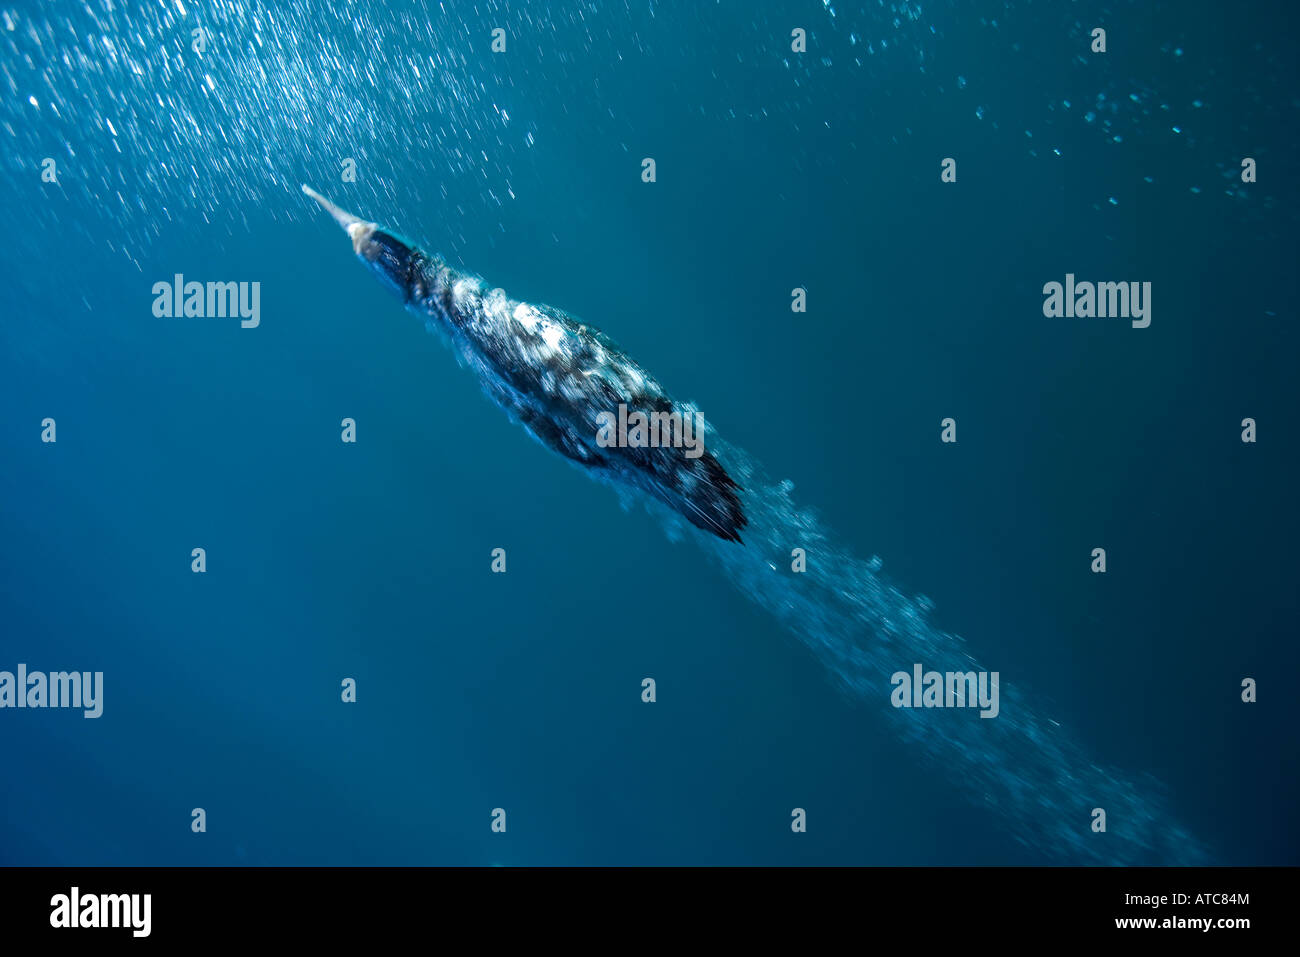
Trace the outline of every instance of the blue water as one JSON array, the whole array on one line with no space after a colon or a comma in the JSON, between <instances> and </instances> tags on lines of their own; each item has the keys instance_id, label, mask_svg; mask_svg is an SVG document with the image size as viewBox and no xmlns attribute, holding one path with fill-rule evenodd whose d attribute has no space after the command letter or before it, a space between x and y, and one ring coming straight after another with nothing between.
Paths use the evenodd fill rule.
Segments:
<instances>
[{"instance_id":1,"label":"blue water","mask_svg":"<svg viewBox=\"0 0 1300 957\"><path fill-rule=\"evenodd\" d=\"M102 670L105 713L0 709L0 861L12 864L777 864L1298 863L1296 455L1294 450L1297 89L1291 7L1249 3L1227 18L1215 4L740 3L412 5L181 4L0 5L0 152L6 244L0 354L0 670ZM480 394L472 376L356 263L339 231L298 189L303 181L525 299L553 303L602 328L710 422L709 440L746 484L752 523L743 551L647 513L531 441ZM1001 674L1002 714L891 709L889 672L967 662ZM1153 324L1044 318L1041 287L1070 272L1083 279L1152 281ZM152 285L178 274L200 281L259 281L262 320L154 318ZM1092 26L1107 28L1108 53L1089 53ZM789 572L792 547L808 549L808 573ZM1240 182L1243 156L1258 160L1259 182ZM808 313L790 312L793 287L808 289ZM942 158L957 158L957 183L939 182ZM946 416L958 420L958 443L938 441ZM1258 420L1259 442L1239 441L1245 416ZM1240 701L1242 678L1258 680L1259 701ZM1097 546L1108 550L1105 576L1088 571ZM507 574L489 571L495 547L508 550ZM342 418L357 421L358 442L340 442ZM191 573L192 548L207 549L207 572ZM1096 806L1108 809L1107 833L1089 830ZM790 52L793 28L807 30L808 52ZM807 833L791 832L791 809L807 810ZM656 678L657 702L641 702L642 678ZM357 680L357 702L340 701L342 679Z\"/></svg>"}]
</instances>

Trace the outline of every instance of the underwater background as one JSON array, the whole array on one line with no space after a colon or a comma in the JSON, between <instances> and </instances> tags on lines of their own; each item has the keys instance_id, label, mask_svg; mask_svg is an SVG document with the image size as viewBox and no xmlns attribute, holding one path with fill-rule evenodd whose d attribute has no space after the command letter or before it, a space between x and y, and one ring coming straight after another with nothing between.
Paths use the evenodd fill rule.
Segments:
<instances>
[{"instance_id":1,"label":"underwater background","mask_svg":"<svg viewBox=\"0 0 1300 957\"><path fill-rule=\"evenodd\" d=\"M319 4L91 1L0 4L0 198L7 248L0 262L0 669L103 671L103 716L54 709L0 709L0 862L7 864L1300 864L1296 500L1297 8L1285 3L778 2ZM767 495L772 529L833 530L836 550L793 540L826 590L895 586L1072 743L1058 776L1035 734L1011 735L988 754L947 731L973 712L891 710L889 681L855 681L772 609L803 615L799 578L774 559L772 584L735 588L716 545L632 506L532 441L482 396L472 376L357 264L339 230L299 191L302 182L524 299L554 304L601 328L799 503ZM1152 282L1152 323L1043 317L1043 284L1077 279ZM186 280L260 282L260 321L155 318L153 284ZM874 630L848 612L817 623L839 648L872 647ZM1089 814L1113 780L1136 808L1096 835ZM1258 182L1242 183L1242 158L1258 161ZM1107 573L1090 572L1093 548L1106 548ZM958 442L939 441L944 418L956 419ZM356 444L339 441L343 418L356 420ZM791 831L792 808L807 810L807 833ZM1243 418L1257 420L1258 442L1241 442ZM1168 820L1174 837L1145 843Z\"/></svg>"}]
</instances>

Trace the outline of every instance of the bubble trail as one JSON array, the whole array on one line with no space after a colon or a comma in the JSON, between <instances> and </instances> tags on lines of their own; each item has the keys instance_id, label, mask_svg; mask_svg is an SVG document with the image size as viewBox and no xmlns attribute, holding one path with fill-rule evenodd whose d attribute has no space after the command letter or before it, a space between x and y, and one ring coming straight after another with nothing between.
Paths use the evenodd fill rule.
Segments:
<instances>
[{"instance_id":1,"label":"bubble trail","mask_svg":"<svg viewBox=\"0 0 1300 957\"><path fill-rule=\"evenodd\" d=\"M940 631L928 621L928 603L905 595L881 574L879 560L863 561L844 548L810 511L800 509L791 499L792 483L771 481L751 455L710 434L711 446L745 490L742 500L750 521L744 548L694 536L743 594L774 617L815 654L847 697L872 707L922 763L940 768L945 779L963 781L981 803L1003 819L1019 842L1058 864L1186 865L1207 863L1206 848L1168 815L1158 782L1146 776L1139 782L1095 763L1061 726L1034 711L1016 685L1001 680L999 715L982 720L975 710L895 708L890 704L891 675L921 663L927 671L985 671L959 636ZM791 548L803 547L809 557L805 573L789 572ZM1093 807L1106 810L1106 833L1091 831Z\"/></svg>"}]
</instances>

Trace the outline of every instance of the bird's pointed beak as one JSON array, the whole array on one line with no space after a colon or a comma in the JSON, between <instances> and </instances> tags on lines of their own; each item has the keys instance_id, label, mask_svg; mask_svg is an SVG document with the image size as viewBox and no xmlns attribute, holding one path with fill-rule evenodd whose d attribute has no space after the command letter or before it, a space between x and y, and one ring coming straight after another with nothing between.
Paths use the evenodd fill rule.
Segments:
<instances>
[{"instance_id":1,"label":"bird's pointed beak","mask_svg":"<svg viewBox=\"0 0 1300 957\"><path fill-rule=\"evenodd\" d=\"M354 250L360 256L362 247L365 241L375 229L375 224L367 222L345 211L307 185L302 183L302 191L317 202L348 234L353 244Z\"/></svg>"},{"instance_id":2,"label":"bird's pointed beak","mask_svg":"<svg viewBox=\"0 0 1300 957\"><path fill-rule=\"evenodd\" d=\"M361 222L360 218L346 212L304 183L301 188L304 193L318 202L345 230L353 224Z\"/></svg>"}]
</instances>

